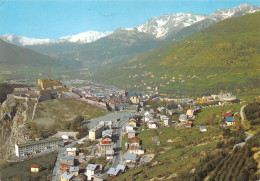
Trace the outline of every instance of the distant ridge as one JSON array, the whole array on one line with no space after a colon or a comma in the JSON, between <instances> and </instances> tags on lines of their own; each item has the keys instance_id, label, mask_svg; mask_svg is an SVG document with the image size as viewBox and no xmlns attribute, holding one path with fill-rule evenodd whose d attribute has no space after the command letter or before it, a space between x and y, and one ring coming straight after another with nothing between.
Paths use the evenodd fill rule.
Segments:
<instances>
[{"instance_id":1,"label":"distant ridge","mask_svg":"<svg viewBox=\"0 0 260 181\"><path fill-rule=\"evenodd\" d=\"M204 30L178 42L166 45L161 48L145 53L130 60L126 63L98 73L93 76L95 80L112 84L122 87L126 87L130 90L154 91L158 89L161 93L165 93L174 95L189 95L198 96L212 93L216 93L222 90L228 90L234 92L241 92L260 88L260 84L259 73L255 70L260 67L259 59L260 41L259 37L260 27L260 12L250 14L235 18L224 20Z\"/></svg>"}]
</instances>

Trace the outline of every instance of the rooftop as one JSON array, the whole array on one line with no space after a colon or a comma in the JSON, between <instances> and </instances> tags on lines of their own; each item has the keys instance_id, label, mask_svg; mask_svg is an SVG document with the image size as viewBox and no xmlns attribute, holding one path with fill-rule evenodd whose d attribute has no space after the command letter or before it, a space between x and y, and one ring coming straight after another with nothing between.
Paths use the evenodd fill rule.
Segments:
<instances>
[{"instance_id":1,"label":"rooftop","mask_svg":"<svg viewBox=\"0 0 260 181\"><path fill-rule=\"evenodd\" d=\"M76 167L70 167L70 172L78 172L79 170L79 166L74 166Z\"/></svg>"},{"instance_id":2,"label":"rooftop","mask_svg":"<svg viewBox=\"0 0 260 181\"><path fill-rule=\"evenodd\" d=\"M88 170L93 170L94 171L98 166L98 164L90 164L85 168Z\"/></svg>"},{"instance_id":3,"label":"rooftop","mask_svg":"<svg viewBox=\"0 0 260 181\"><path fill-rule=\"evenodd\" d=\"M62 159L74 160L74 158L72 157L65 156L61 156Z\"/></svg>"},{"instance_id":4,"label":"rooftop","mask_svg":"<svg viewBox=\"0 0 260 181\"><path fill-rule=\"evenodd\" d=\"M116 168L110 168L107 173L107 174L112 175L117 175L120 170Z\"/></svg>"},{"instance_id":5,"label":"rooftop","mask_svg":"<svg viewBox=\"0 0 260 181\"><path fill-rule=\"evenodd\" d=\"M229 122L234 122L234 120L235 122L234 117L225 117L226 121Z\"/></svg>"},{"instance_id":6,"label":"rooftop","mask_svg":"<svg viewBox=\"0 0 260 181\"><path fill-rule=\"evenodd\" d=\"M47 139L36 141L29 142L21 144L17 144L18 147L22 147L38 144L45 143L53 141L60 141L58 140L62 141L64 139L60 138L49 138Z\"/></svg>"},{"instance_id":7,"label":"rooftop","mask_svg":"<svg viewBox=\"0 0 260 181\"><path fill-rule=\"evenodd\" d=\"M76 150L75 146L74 148L67 148L66 151L71 151L75 152Z\"/></svg>"},{"instance_id":8,"label":"rooftop","mask_svg":"<svg viewBox=\"0 0 260 181\"><path fill-rule=\"evenodd\" d=\"M68 180L72 178L73 176L73 175L65 171L61 176L62 177L68 179Z\"/></svg>"},{"instance_id":9,"label":"rooftop","mask_svg":"<svg viewBox=\"0 0 260 181\"><path fill-rule=\"evenodd\" d=\"M30 167L31 168L40 168L40 165L35 164L31 164Z\"/></svg>"},{"instance_id":10,"label":"rooftop","mask_svg":"<svg viewBox=\"0 0 260 181\"><path fill-rule=\"evenodd\" d=\"M120 164L118 166L117 164L117 169L124 171L125 170L125 166Z\"/></svg>"}]
</instances>

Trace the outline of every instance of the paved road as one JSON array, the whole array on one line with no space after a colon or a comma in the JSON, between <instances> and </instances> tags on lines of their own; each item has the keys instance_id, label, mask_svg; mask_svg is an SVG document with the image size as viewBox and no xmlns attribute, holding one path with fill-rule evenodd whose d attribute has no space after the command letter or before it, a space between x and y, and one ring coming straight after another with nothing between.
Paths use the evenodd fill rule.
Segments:
<instances>
[{"instance_id":1,"label":"paved road","mask_svg":"<svg viewBox=\"0 0 260 181\"><path fill-rule=\"evenodd\" d=\"M128 118L136 111L128 111L126 112L115 112L102 117L96 118L85 122L82 124L87 124L88 128L91 129L98 125L100 121L113 121L119 119L120 119L120 122L118 123L119 127L124 125L122 124L128 120ZM52 181L56 181L59 174L59 161L61 154L65 153L66 149L70 147L72 147L79 141L84 139L88 139L88 135L87 135L79 140L74 141L68 145L59 149L58 155L57 158L53 171L52 177ZM121 148L121 140L120 142L115 145L120 145ZM120 130L120 141L121 139L121 128Z\"/></svg>"},{"instance_id":2,"label":"paved road","mask_svg":"<svg viewBox=\"0 0 260 181\"><path fill-rule=\"evenodd\" d=\"M122 148L121 149L122 137L122 129L129 119L133 114L133 112L129 113L131 114L124 115L126 116L120 118L120 120L117 124L115 135L116 139L115 137L116 140L114 148L115 153L114 156L113 162L111 168L116 168L118 164L121 164L121 158L122 158L121 154ZM108 175L107 174L106 172L103 176L103 179L106 179Z\"/></svg>"}]
</instances>

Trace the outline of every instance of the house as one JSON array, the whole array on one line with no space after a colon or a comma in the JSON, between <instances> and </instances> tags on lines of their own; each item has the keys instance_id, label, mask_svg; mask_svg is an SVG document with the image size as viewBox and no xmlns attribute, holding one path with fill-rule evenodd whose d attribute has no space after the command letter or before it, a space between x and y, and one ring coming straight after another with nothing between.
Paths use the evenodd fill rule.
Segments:
<instances>
[{"instance_id":1,"label":"house","mask_svg":"<svg viewBox=\"0 0 260 181\"><path fill-rule=\"evenodd\" d=\"M168 126L172 124L172 120L167 117L168 116L162 115L160 117L161 121L163 121L163 126L167 127Z\"/></svg>"},{"instance_id":2,"label":"house","mask_svg":"<svg viewBox=\"0 0 260 181\"><path fill-rule=\"evenodd\" d=\"M67 140L71 137L70 136L69 134L63 134L61 137L62 139Z\"/></svg>"},{"instance_id":3,"label":"house","mask_svg":"<svg viewBox=\"0 0 260 181\"><path fill-rule=\"evenodd\" d=\"M86 171L85 174L88 178L86 179L91 180L95 173L96 174L100 172L100 165L96 164L90 164L86 167Z\"/></svg>"},{"instance_id":4,"label":"house","mask_svg":"<svg viewBox=\"0 0 260 181\"><path fill-rule=\"evenodd\" d=\"M150 116L150 112L148 111L147 110L144 114L144 116Z\"/></svg>"},{"instance_id":5,"label":"house","mask_svg":"<svg viewBox=\"0 0 260 181\"><path fill-rule=\"evenodd\" d=\"M202 126L200 126L200 131L202 132L206 132L207 131L206 127Z\"/></svg>"},{"instance_id":6,"label":"house","mask_svg":"<svg viewBox=\"0 0 260 181\"><path fill-rule=\"evenodd\" d=\"M140 143L140 139L136 137L134 138L132 138L131 141L129 151L129 153L137 154L139 155L144 154L144 150L141 149Z\"/></svg>"},{"instance_id":7,"label":"house","mask_svg":"<svg viewBox=\"0 0 260 181\"><path fill-rule=\"evenodd\" d=\"M75 167L70 167L69 169L70 173L74 175L74 176L78 176L79 174L79 166L73 166Z\"/></svg>"},{"instance_id":8,"label":"house","mask_svg":"<svg viewBox=\"0 0 260 181\"><path fill-rule=\"evenodd\" d=\"M106 150L106 159L108 160L112 160L114 155L114 150Z\"/></svg>"},{"instance_id":9,"label":"house","mask_svg":"<svg viewBox=\"0 0 260 181\"><path fill-rule=\"evenodd\" d=\"M76 154L77 148L73 147L75 148L68 148L66 149L67 155L72 156L76 156Z\"/></svg>"},{"instance_id":10,"label":"house","mask_svg":"<svg viewBox=\"0 0 260 181\"><path fill-rule=\"evenodd\" d=\"M129 130L128 132L128 136L129 140L130 138L134 138L135 136L135 130Z\"/></svg>"},{"instance_id":11,"label":"house","mask_svg":"<svg viewBox=\"0 0 260 181\"><path fill-rule=\"evenodd\" d=\"M108 135L104 135L106 136L103 136L98 146L98 151L99 151L101 155L105 155L106 151L109 150L113 150L114 143L112 141L112 137Z\"/></svg>"},{"instance_id":12,"label":"house","mask_svg":"<svg viewBox=\"0 0 260 181\"><path fill-rule=\"evenodd\" d=\"M185 124L185 128L191 128L192 127L192 123L193 122L189 121Z\"/></svg>"},{"instance_id":13,"label":"house","mask_svg":"<svg viewBox=\"0 0 260 181\"><path fill-rule=\"evenodd\" d=\"M227 117L232 117L233 115L234 114L227 112L229 113L225 113L224 118Z\"/></svg>"},{"instance_id":14,"label":"house","mask_svg":"<svg viewBox=\"0 0 260 181\"><path fill-rule=\"evenodd\" d=\"M94 140L101 137L102 135L102 133L104 129L104 125L99 125L95 127L90 130L89 131L89 138L90 140Z\"/></svg>"},{"instance_id":15,"label":"house","mask_svg":"<svg viewBox=\"0 0 260 181\"><path fill-rule=\"evenodd\" d=\"M121 170L122 173L124 173L126 169L124 165L119 164L118 166L117 164L117 169Z\"/></svg>"},{"instance_id":16,"label":"house","mask_svg":"<svg viewBox=\"0 0 260 181\"><path fill-rule=\"evenodd\" d=\"M187 115L183 114L182 113L179 117L179 120L180 122L185 124L188 120L188 119Z\"/></svg>"},{"instance_id":17,"label":"house","mask_svg":"<svg viewBox=\"0 0 260 181\"><path fill-rule=\"evenodd\" d=\"M61 176L61 181L72 181L72 180L74 176L75 175L68 173L70 172L65 171Z\"/></svg>"},{"instance_id":18,"label":"house","mask_svg":"<svg viewBox=\"0 0 260 181\"><path fill-rule=\"evenodd\" d=\"M131 118L128 122L128 124L133 126L135 128L137 125L137 121L135 119Z\"/></svg>"},{"instance_id":19,"label":"house","mask_svg":"<svg viewBox=\"0 0 260 181\"><path fill-rule=\"evenodd\" d=\"M32 174L33 173L38 173L40 170L40 165L32 164L30 166Z\"/></svg>"},{"instance_id":20,"label":"house","mask_svg":"<svg viewBox=\"0 0 260 181\"><path fill-rule=\"evenodd\" d=\"M145 116L144 119L145 122L147 122L153 119L153 118L150 114L149 116Z\"/></svg>"},{"instance_id":21,"label":"house","mask_svg":"<svg viewBox=\"0 0 260 181\"><path fill-rule=\"evenodd\" d=\"M190 109L187 110L186 115L191 118L191 116L192 118L194 114L194 110L190 108Z\"/></svg>"},{"instance_id":22,"label":"house","mask_svg":"<svg viewBox=\"0 0 260 181\"><path fill-rule=\"evenodd\" d=\"M112 138L113 134L113 130L111 129L107 129L109 130L104 130L102 133L102 139L104 136L108 136Z\"/></svg>"},{"instance_id":23,"label":"house","mask_svg":"<svg viewBox=\"0 0 260 181\"><path fill-rule=\"evenodd\" d=\"M114 178L118 176L120 174L121 170L116 168L110 168L107 173L108 175L108 177Z\"/></svg>"},{"instance_id":24,"label":"house","mask_svg":"<svg viewBox=\"0 0 260 181\"><path fill-rule=\"evenodd\" d=\"M142 94L137 92L131 92L125 91L125 98L126 96L128 100L133 104L137 104L141 102L142 100Z\"/></svg>"},{"instance_id":25,"label":"house","mask_svg":"<svg viewBox=\"0 0 260 181\"><path fill-rule=\"evenodd\" d=\"M131 139L130 149L133 149L141 147L140 146L140 139L136 137Z\"/></svg>"},{"instance_id":26,"label":"house","mask_svg":"<svg viewBox=\"0 0 260 181\"><path fill-rule=\"evenodd\" d=\"M125 128L127 133L128 133L129 130L133 131L134 129L133 125L126 124Z\"/></svg>"},{"instance_id":27,"label":"house","mask_svg":"<svg viewBox=\"0 0 260 181\"><path fill-rule=\"evenodd\" d=\"M228 125L226 126L230 126L234 124L235 122L235 120L233 116L231 117L225 117L225 123Z\"/></svg>"},{"instance_id":28,"label":"house","mask_svg":"<svg viewBox=\"0 0 260 181\"><path fill-rule=\"evenodd\" d=\"M124 158L127 163L136 163L139 159L138 155L136 154L130 153L126 153Z\"/></svg>"},{"instance_id":29,"label":"house","mask_svg":"<svg viewBox=\"0 0 260 181\"><path fill-rule=\"evenodd\" d=\"M157 125L154 121L149 121L147 124L148 129L157 129L158 126Z\"/></svg>"}]
</instances>

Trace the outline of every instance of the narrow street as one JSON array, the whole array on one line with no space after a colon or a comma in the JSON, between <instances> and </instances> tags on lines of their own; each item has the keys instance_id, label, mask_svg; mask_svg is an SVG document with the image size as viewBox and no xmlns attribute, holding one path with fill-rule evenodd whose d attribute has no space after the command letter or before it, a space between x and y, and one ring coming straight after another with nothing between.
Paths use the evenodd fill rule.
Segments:
<instances>
[{"instance_id":1,"label":"narrow street","mask_svg":"<svg viewBox=\"0 0 260 181\"><path fill-rule=\"evenodd\" d=\"M122 128L126 122L127 122L129 117L135 112L133 111L130 111L126 112L114 112L105 116L97 118L84 122L82 123L87 125L89 129L91 129L98 125L100 121L113 121L119 119L121 120L118 123L118 128L116 132L119 137L117 138L119 138L116 143L115 154L117 154L117 155L114 159L113 166L111 167L115 166L115 167L119 164L120 160L121 150L121 140L122 140L121 136ZM57 181L59 173L59 161L61 154L64 154L67 148L72 147L76 144L79 140L78 140L74 141L68 145L64 146L66 147L59 148L59 150L56 162L53 170L52 177L52 181ZM86 135L86 136L80 139L80 140L84 139L88 139L88 135Z\"/></svg>"}]
</instances>

